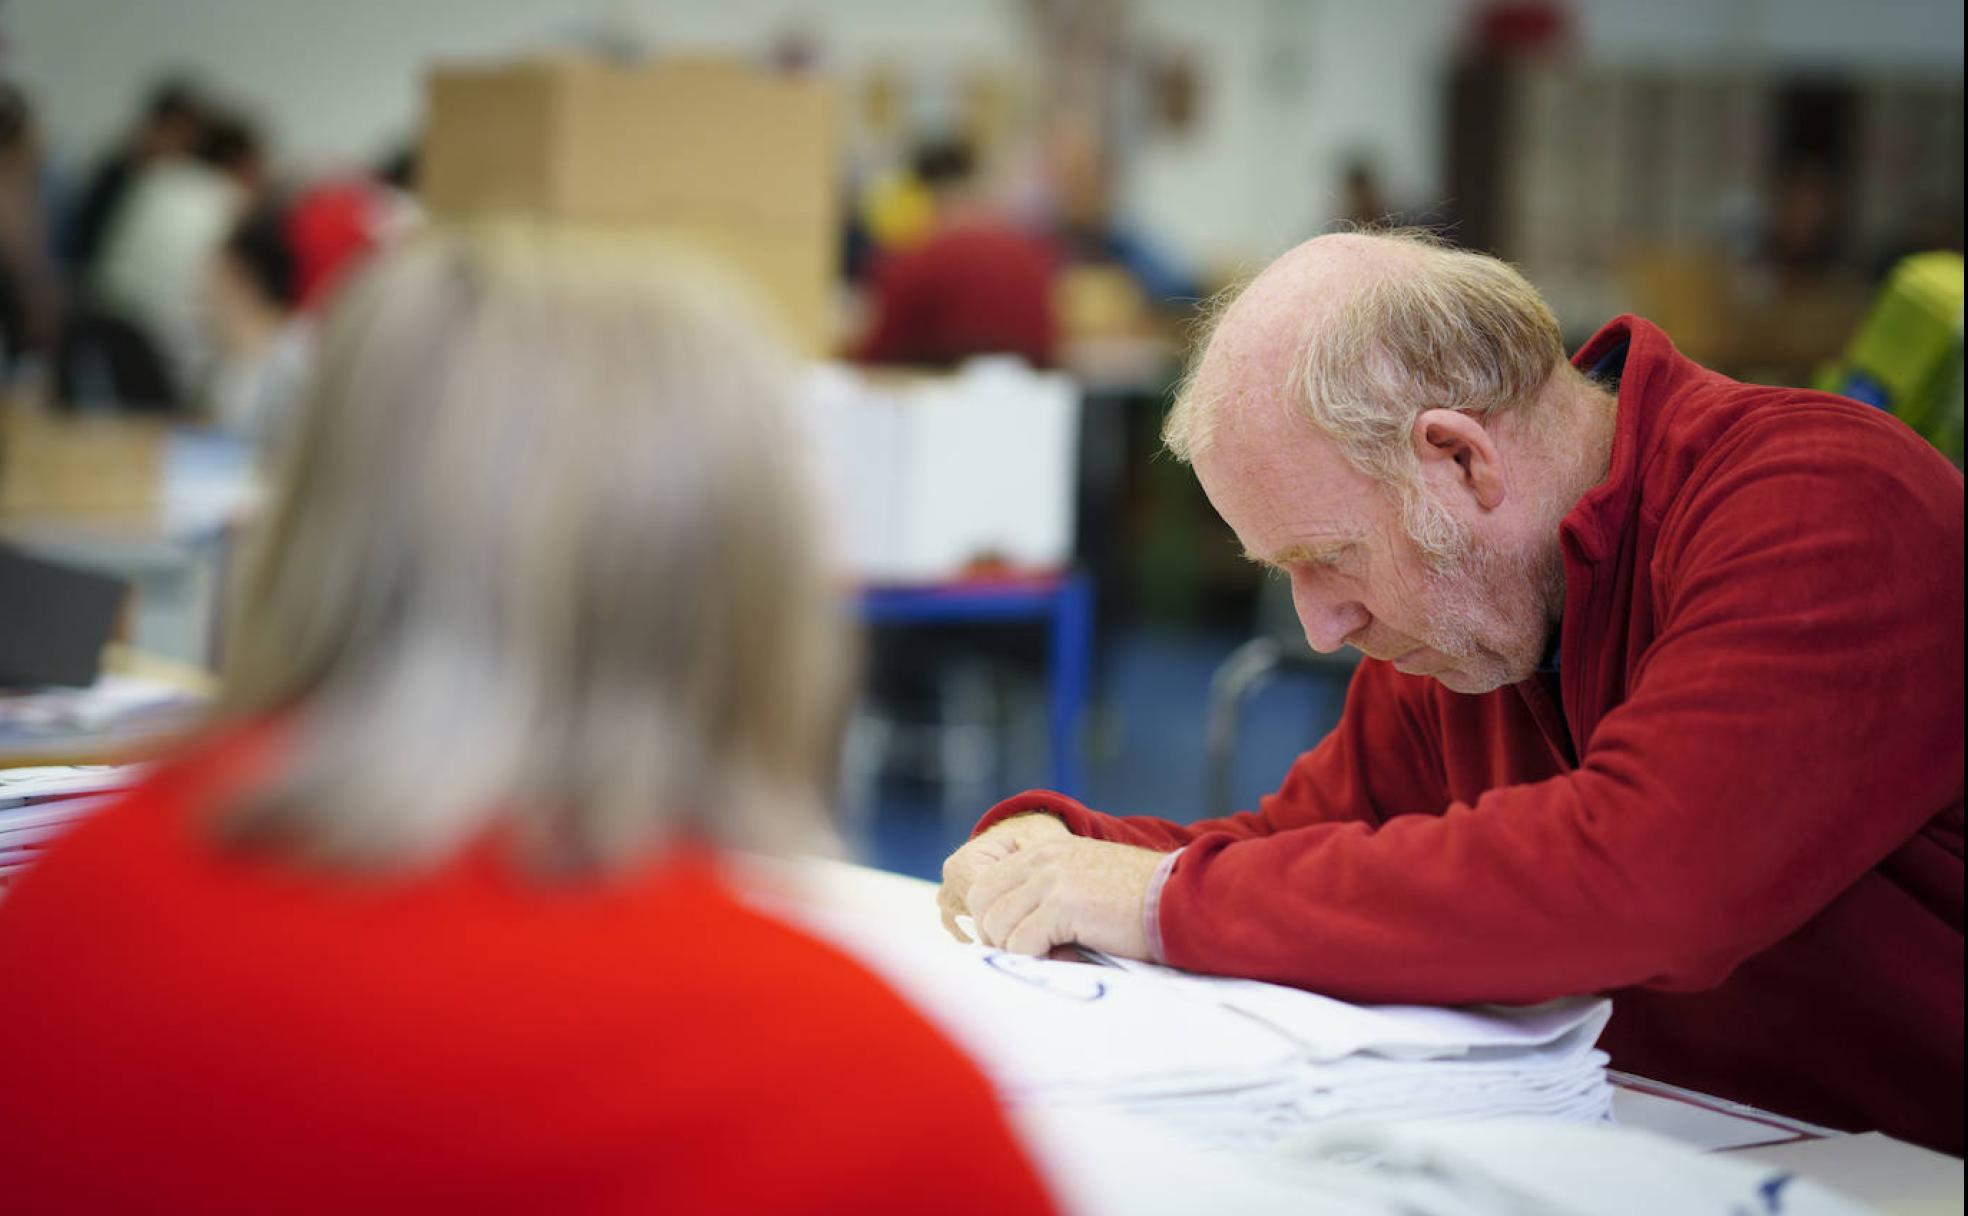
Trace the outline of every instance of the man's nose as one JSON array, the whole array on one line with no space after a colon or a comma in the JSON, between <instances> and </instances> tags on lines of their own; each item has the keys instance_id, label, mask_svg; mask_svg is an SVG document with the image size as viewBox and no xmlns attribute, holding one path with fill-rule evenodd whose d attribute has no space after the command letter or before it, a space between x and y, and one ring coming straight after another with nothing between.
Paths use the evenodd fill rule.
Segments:
<instances>
[{"instance_id":1,"label":"man's nose","mask_svg":"<svg viewBox=\"0 0 1968 1216\"><path fill-rule=\"evenodd\" d=\"M1370 616L1359 602L1321 594L1301 580L1295 580L1293 587L1294 604L1308 643L1313 649L1322 653L1336 652L1346 645L1347 639L1365 628L1370 622Z\"/></svg>"}]
</instances>

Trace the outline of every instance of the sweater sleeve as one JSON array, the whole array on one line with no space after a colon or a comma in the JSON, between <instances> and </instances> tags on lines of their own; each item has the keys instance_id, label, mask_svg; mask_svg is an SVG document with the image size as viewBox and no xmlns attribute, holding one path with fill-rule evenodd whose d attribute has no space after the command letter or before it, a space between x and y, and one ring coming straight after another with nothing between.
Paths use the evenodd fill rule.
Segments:
<instances>
[{"instance_id":1,"label":"sweater sleeve","mask_svg":"<svg viewBox=\"0 0 1968 1216\"><path fill-rule=\"evenodd\" d=\"M1599 721L1574 771L1538 783L1499 787L1437 815L1318 822L1266 836L1207 835L1183 850L1160 897L1166 958L1181 967L1282 981L1361 1001L1522 1002L1636 984L1694 990L1719 984L1739 962L1794 931L1958 797L1962 788L1962 481L1959 473L1877 433L1889 420L1856 420L1848 413L1815 427L1793 418L1742 429L1712 452L1663 520L1653 555L1655 637L1633 668L1626 699Z\"/></svg>"},{"instance_id":2,"label":"sweater sleeve","mask_svg":"<svg viewBox=\"0 0 1968 1216\"><path fill-rule=\"evenodd\" d=\"M1320 824L1352 824L1364 830L1392 815L1415 811L1439 811L1446 803L1439 752L1412 695L1413 685L1384 663L1366 659L1355 669L1339 724L1322 742L1295 760L1278 790L1261 798L1258 809L1186 824L1147 816L1117 816L1094 811L1075 800L1053 791L1027 791L999 803L979 821L973 836L1014 815L1036 812L1055 814L1075 835L1167 851L1209 838L1224 843L1269 837Z\"/></svg>"}]
</instances>

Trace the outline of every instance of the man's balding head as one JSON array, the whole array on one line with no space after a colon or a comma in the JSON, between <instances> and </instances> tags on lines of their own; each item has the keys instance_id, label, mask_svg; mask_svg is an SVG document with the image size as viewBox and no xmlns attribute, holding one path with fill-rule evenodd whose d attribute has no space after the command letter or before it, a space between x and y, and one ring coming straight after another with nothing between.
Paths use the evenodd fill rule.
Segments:
<instances>
[{"instance_id":1,"label":"man's balding head","mask_svg":"<svg viewBox=\"0 0 1968 1216\"><path fill-rule=\"evenodd\" d=\"M1280 257L1222 306L1165 425L1164 440L1179 459L1190 460L1226 422L1257 409L1286 409L1298 414L1338 444L1348 461L1361 471L1391 483L1403 477L1411 421L1427 408L1449 408L1488 420L1531 408L1548 378L1566 362L1557 323L1533 287L1507 264L1484 255L1447 248L1425 233L1335 233L1309 240Z\"/></svg>"}]
</instances>

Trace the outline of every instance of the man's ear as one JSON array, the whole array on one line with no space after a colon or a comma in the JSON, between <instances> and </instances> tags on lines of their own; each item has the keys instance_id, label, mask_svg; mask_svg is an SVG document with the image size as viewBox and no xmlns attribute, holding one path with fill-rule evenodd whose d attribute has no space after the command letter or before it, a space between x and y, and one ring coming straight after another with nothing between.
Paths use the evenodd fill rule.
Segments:
<instances>
[{"instance_id":1,"label":"man's ear","mask_svg":"<svg viewBox=\"0 0 1968 1216\"><path fill-rule=\"evenodd\" d=\"M1414 422L1411 440L1424 477L1444 489L1456 486L1470 495L1481 510L1491 510L1504 503L1508 488L1501 456L1493 435L1474 417L1452 410L1437 408L1423 411Z\"/></svg>"}]
</instances>

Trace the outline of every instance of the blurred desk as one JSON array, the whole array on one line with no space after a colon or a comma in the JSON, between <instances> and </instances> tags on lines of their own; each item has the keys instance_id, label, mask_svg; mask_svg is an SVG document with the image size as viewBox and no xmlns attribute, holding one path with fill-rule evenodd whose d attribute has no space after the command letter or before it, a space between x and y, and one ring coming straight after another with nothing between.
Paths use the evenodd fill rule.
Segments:
<instances>
[{"instance_id":1,"label":"blurred desk","mask_svg":"<svg viewBox=\"0 0 1968 1216\"><path fill-rule=\"evenodd\" d=\"M1070 795L1080 790L1076 741L1077 725L1090 696L1093 634L1093 594L1088 578L1078 571L975 579L915 586L879 586L865 589L860 596L860 616L869 627L999 623L1026 621L1044 623L1048 634L1047 663L1048 746L1052 787Z\"/></svg>"},{"instance_id":2,"label":"blurred desk","mask_svg":"<svg viewBox=\"0 0 1968 1216\"><path fill-rule=\"evenodd\" d=\"M1963 1211L1963 1162L1874 1133L1850 1135L1816 1129L1778 1115L1615 1072L1615 1113L1623 1125L1643 1129L1705 1149L1728 1151L1791 1168L1889 1216L1910 1216ZM751 858L744 862L775 885L792 884L803 897L927 935L942 936L934 883L842 862L812 859L781 861Z\"/></svg>"},{"instance_id":3,"label":"blurred desk","mask_svg":"<svg viewBox=\"0 0 1968 1216\"><path fill-rule=\"evenodd\" d=\"M225 565L234 528L256 501L258 488L252 450L241 440L137 417L55 414L16 405L0 409L0 539L44 558L131 583L134 593L126 640L142 651L196 665L209 661Z\"/></svg>"},{"instance_id":4,"label":"blurred desk","mask_svg":"<svg viewBox=\"0 0 1968 1216\"><path fill-rule=\"evenodd\" d=\"M205 706L217 692L218 681L212 673L196 666L135 651L126 645L113 643L104 649L102 665L104 677L123 678L153 686L160 696L174 699L123 721L77 726L73 729L24 730L0 719L0 767L115 764L142 758L147 753L166 746L202 718ZM12 698L43 695L0 693L0 704ZM74 696L64 689L55 696Z\"/></svg>"}]
</instances>

